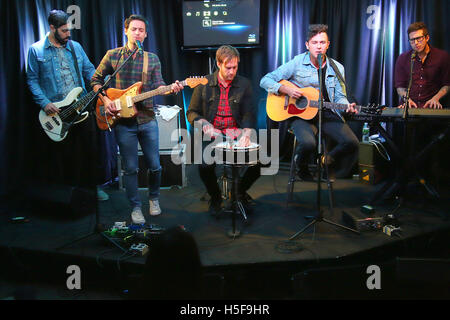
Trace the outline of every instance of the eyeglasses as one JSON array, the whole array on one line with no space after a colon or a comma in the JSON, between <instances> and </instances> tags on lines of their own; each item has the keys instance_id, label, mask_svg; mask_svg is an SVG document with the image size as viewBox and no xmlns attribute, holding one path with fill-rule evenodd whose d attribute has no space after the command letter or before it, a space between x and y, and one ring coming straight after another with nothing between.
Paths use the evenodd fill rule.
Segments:
<instances>
[{"instance_id":1,"label":"eyeglasses","mask_svg":"<svg viewBox=\"0 0 450 320\"><path fill-rule=\"evenodd\" d=\"M418 43L422 43L424 39L427 35L424 35L422 36L411 39L409 39L409 42L412 44L414 44L416 40Z\"/></svg>"}]
</instances>

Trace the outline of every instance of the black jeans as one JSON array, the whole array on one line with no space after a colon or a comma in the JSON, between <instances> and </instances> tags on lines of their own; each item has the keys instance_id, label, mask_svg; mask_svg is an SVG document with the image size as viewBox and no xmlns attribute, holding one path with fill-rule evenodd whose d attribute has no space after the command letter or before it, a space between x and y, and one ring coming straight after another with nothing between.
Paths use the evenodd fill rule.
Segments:
<instances>
[{"instance_id":1,"label":"black jeans","mask_svg":"<svg viewBox=\"0 0 450 320\"><path fill-rule=\"evenodd\" d=\"M203 161L202 164L198 165L200 177L206 188L208 193L212 199L219 199L221 196L221 191L217 182L216 163L208 164ZM260 170L260 164L255 165L242 167L240 171L240 178L238 190L238 196L243 195L253 184L261 175ZM202 153L206 146L212 142L210 141L203 141L202 148Z\"/></svg>"},{"instance_id":2,"label":"black jeans","mask_svg":"<svg viewBox=\"0 0 450 320\"><path fill-rule=\"evenodd\" d=\"M336 143L335 147L327 152L328 156L334 159L346 155L350 155L351 157L350 162L345 164L349 174L351 169L358 159L358 153L359 143L358 139L349 126L343 122L334 114L330 111L325 110L323 115L322 124L322 135L332 139ZM290 125L293 130L298 142L296 150L297 162L298 167L304 166L317 149L317 141L316 137L318 133L318 116L312 120L308 121L298 118L292 119Z\"/></svg>"}]
</instances>

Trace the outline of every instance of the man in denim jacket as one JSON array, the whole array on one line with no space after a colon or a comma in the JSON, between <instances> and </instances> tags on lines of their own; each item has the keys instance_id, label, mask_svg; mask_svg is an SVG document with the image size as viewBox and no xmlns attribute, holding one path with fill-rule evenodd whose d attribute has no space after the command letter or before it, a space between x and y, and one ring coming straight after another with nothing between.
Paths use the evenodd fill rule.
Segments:
<instances>
[{"instance_id":1,"label":"man in denim jacket","mask_svg":"<svg viewBox=\"0 0 450 320\"><path fill-rule=\"evenodd\" d=\"M272 72L265 75L260 82L260 86L270 93L286 95L296 99L300 98L302 94L299 89L309 87L319 89L318 62L318 55L322 54L324 58L322 67L324 88L324 101L340 104L347 104L348 108L344 111L356 113L355 104L350 104L347 99L343 83L341 83L329 61L331 58L325 56L330 43L328 37L326 25L310 25L306 46L309 51L298 55ZM337 110L324 109L322 127L323 133L337 143L335 147L328 152L326 161L330 169L338 156L351 153L357 154L358 146L358 139L345 121L341 113ZM293 130L298 142L297 148L294 156L299 177L303 180L313 180L307 166L309 158L317 148L316 136L318 132L318 116L309 121L296 117L285 120ZM289 80L300 88L285 86L278 82L282 80ZM342 76L344 76L344 67L338 62L333 60Z\"/></svg>"},{"instance_id":2,"label":"man in denim jacket","mask_svg":"<svg viewBox=\"0 0 450 320\"><path fill-rule=\"evenodd\" d=\"M28 54L27 81L36 103L48 114L55 113L59 113L59 109L54 106L52 102L57 102L63 100L72 89L79 86L78 76L75 67L70 46L67 45L70 37L70 30L67 24L68 15L64 12L59 10L54 10L50 12L48 19L50 27L50 31L45 38L33 44L29 49ZM90 80L95 71L94 66L89 60L79 42L72 41L80 72L82 75L81 81L82 85L85 90L85 79Z\"/></svg>"},{"instance_id":3,"label":"man in denim jacket","mask_svg":"<svg viewBox=\"0 0 450 320\"><path fill-rule=\"evenodd\" d=\"M82 86L86 94L86 81L90 79L95 72L95 68L78 42L72 41L74 51L81 76L77 74L71 48L69 44L71 32L67 22L69 17L63 10L52 10L49 14L48 19L50 31L45 37L31 46L28 51L27 71L26 72L28 85L36 104L49 115L62 112L53 104L64 99L72 89ZM65 139L59 142L53 142L44 135L42 130L38 131L44 136L36 145L37 167L36 174L34 178L46 183L52 183L86 187L94 186L96 165L95 160L96 147L95 142L95 125L91 116L88 119L71 127L69 133Z\"/></svg>"}]
</instances>

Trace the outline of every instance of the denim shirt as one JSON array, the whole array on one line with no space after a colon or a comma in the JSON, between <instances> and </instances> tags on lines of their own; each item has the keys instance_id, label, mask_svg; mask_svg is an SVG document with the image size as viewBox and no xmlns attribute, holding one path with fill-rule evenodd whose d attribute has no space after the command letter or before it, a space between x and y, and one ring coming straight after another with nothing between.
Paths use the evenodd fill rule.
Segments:
<instances>
[{"instance_id":1,"label":"denim shirt","mask_svg":"<svg viewBox=\"0 0 450 320\"><path fill-rule=\"evenodd\" d=\"M311 63L309 51L298 55L288 62L282 65L272 72L268 73L261 79L260 84L261 87L270 93L278 94L278 91L281 86L278 82L282 80L288 80L295 84L301 88L308 87L319 89L319 82L317 68ZM329 57L327 57L327 65L325 77L325 85L329 98L332 103L349 104L344 90L333 68L329 63ZM333 60L342 76L345 78L344 72L344 68L341 64L334 60Z\"/></svg>"},{"instance_id":2,"label":"denim shirt","mask_svg":"<svg viewBox=\"0 0 450 320\"><path fill-rule=\"evenodd\" d=\"M27 75L27 82L34 99L37 104L43 109L49 103L59 102L65 98L64 93L64 83L62 79L60 67L60 61L58 57L57 49L50 44L48 33L45 38L33 44L28 50ZM93 64L89 60L81 46L78 42L72 41L79 68L82 78L81 80L84 91L86 91L85 79L91 79L95 71ZM74 64L70 46L68 44L64 50L65 58L69 61L70 69L76 82L76 86L79 86L78 77Z\"/></svg>"}]
</instances>

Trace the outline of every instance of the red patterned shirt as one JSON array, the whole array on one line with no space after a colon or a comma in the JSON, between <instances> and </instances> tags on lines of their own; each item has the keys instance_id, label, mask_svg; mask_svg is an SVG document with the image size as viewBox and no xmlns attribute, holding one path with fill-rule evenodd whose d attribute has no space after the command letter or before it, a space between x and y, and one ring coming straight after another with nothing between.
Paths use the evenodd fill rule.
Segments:
<instances>
[{"instance_id":1,"label":"red patterned shirt","mask_svg":"<svg viewBox=\"0 0 450 320\"><path fill-rule=\"evenodd\" d=\"M237 126L236 120L233 118L231 109L228 98L231 82L224 82L227 84L227 88L224 85L218 74L218 80L220 91L220 98L217 112L215 117L213 121L213 126L224 134L236 139L241 133Z\"/></svg>"}]
</instances>

